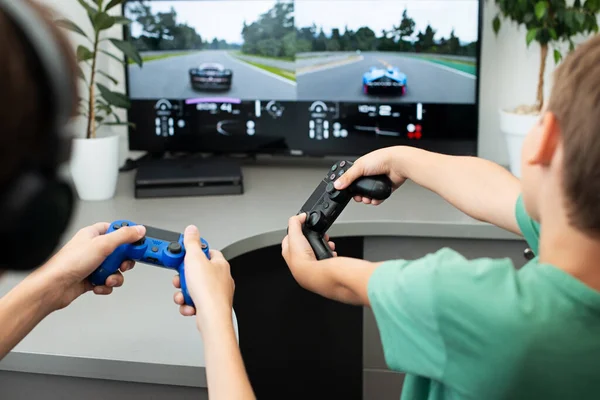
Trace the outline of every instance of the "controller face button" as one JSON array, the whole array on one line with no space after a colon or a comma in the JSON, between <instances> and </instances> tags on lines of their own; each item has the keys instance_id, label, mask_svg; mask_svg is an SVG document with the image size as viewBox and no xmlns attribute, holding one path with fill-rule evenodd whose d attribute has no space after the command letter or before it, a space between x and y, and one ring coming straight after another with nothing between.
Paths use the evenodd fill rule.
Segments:
<instances>
[{"instance_id":1,"label":"controller face button","mask_svg":"<svg viewBox=\"0 0 600 400\"><path fill-rule=\"evenodd\" d=\"M346 161L341 161L339 164L340 167L344 167L346 165Z\"/></svg>"},{"instance_id":2,"label":"controller face button","mask_svg":"<svg viewBox=\"0 0 600 400\"><path fill-rule=\"evenodd\" d=\"M181 253L182 249L181 245L177 242L171 242L168 246L168 251L174 254L178 254Z\"/></svg>"},{"instance_id":3,"label":"controller face button","mask_svg":"<svg viewBox=\"0 0 600 400\"><path fill-rule=\"evenodd\" d=\"M208 247L206 243L201 243L201 247L203 250L207 248Z\"/></svg>"},{"instance_id":4,"label":"controller face button","mask_svg":"<svg viewBox=\"0 0 600 400\"><path fill-rule=\"evenodd\" d=\"M121 227L126 227L130 225L126 222L122 222Z\"/></svg>"},{"instance_id":5,"label":"controller face button","mask_svg":"<svg viewBox=\"0 0 600 400\"><path fill-rule=\"evenodd\" d=\"M335 171L337 168L338 167L337 164L335 164L331 167L331 171Z\"/></svg>"},{"instance_id":6,"label":"controller face button","mask_svg":"<svg viewBox=\"0 0 600 400\"><path fill-rule=\"evenodd\" d=\"M120 229L120 226L115 224L114 226L113 224L113 230L117 230Z\"/></svg>"},{"instance_id":7,"label":"controller face button","mask_svg":"<svg viewBox=\"0 0 600 400\"><path fill-rule=\"evenodd\" d=\"M334 180L336 178L336 174L332 174L329 176L330 180Z\"/></svg>"},{"instance_id":8,"label":"controller face button","mask_svg":"<svg viewBox=\"0 0 600 400\"><path fill-rule=\"evenodd\" d=\"M159 247L153 246L151 249L152 252L158 252L159 249L157 248Z\"/></svg>"}]
</instances>

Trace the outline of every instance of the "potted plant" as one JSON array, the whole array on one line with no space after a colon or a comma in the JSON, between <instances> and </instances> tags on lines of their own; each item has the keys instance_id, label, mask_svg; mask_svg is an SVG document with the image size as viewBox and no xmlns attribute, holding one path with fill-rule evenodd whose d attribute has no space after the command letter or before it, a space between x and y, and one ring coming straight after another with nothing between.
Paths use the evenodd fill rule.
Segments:
<instances>
[{"instance_id":1,"label":"potted plant","mask_svg":"<svg viewBox=\"0 0 600 400\"><path fill-rule=\"evenodd\" d=\"M574 39L579 34L587 35L598 32L597 14L600 10L600 0L540 0L494 0L498 8L498 13L493 20L493 29L496 35L499 31L502 19L512 21L526 29L526 43L528 48L533 41L539 45L540 53L540 62L535 103L521 105L511 109L500 109L500 127L506 138L508 148L511 173L520 178L520 161L521 149L524 137L540 116L541 111L544 104L544 76L548 54L552 50L555 63L559 63L562 58L564 49L569 52L575 48Z\"/></svg>"},{"instance_id":2,"label":"potted plant","mask_svg":"<svg viewBox=\"0 0 600 400\"><path fill-rule=\"evenodd\" d=\"M120 52L141 67L142 58L131 43L119 39L107 37L106 31L117 25L125 25L131 23L129 19L119 16L110 15L109 12L125 0L76 0L86 11L91 27L87 32L70 20L62 19L56 21L58 25L85 38L85 42L77 47L76 51L79 68L79 77L84 84L84 93L79 100L79 115L84 118L87 126L84 136L74 139L70 169L78 196L83 200L105 200L114 196L118 178L119 160L119 136L110 131L110 127L129 124L120 119L115 110L129 108L130 102L126 95L109 89L110 82L117 85L118 81L109 74L98 68L98 60L100 56L110 57L111 61L116 61L124 65L126 59L115 54ZM109 127L108 134L98 135L100 127Z\"/></svg>"}]
</instances>

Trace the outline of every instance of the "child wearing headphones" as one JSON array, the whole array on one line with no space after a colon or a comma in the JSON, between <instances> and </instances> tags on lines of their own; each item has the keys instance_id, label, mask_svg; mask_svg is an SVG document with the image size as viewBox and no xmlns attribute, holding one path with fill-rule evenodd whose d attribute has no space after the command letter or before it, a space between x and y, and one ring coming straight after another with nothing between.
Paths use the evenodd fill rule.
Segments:
<instances>
[{"instance_id":1,"label":"child wearing headphones","mask_svg":"<svg viewBox=\"0 0 600 400\"><path fill-rule=\"evenodd\" d=\"M74 199L69 186L59 180L58 171L60 164L68 159L69 140L59 137L69 119L75 115L78 95L76 61L71 45L53 22L50 11L31 0L0 0L0 100L0 212L2 224L0 235L3 243L12 253L3 258L0 270L35 270L0 300L0 360L43 319L53 312L66 307L86 292L107 296L124 282L123 273L135 267L132 261L125 261L118 272L106 279L105 285L93 287L86 279L118 246L144 238L145 228L141 226L126 227L105 235L109 223L99 223L83 228L61 249L51 257L69 220ZM229 270L229 265L220 252L213 250L209 261L200 247L200 235L196 227L190 225L185 232L187 286L197 309L185 305L181 291L176 292L174 300L183 315L194 315L204 342L209 393L213 399L250 399L254 398L241 358L231 317L234 286ZM179 282L177 277L172 284L179 289Z\"/></svg>"},{"instance_id":2,"label":"child wearing headphones","mask_svg":"<svg viewBox=\"0 0 600 400\"><path fill-rule=\"evenodd\" d=\"M524 237L537 257L517 271L510 259L466 259L454 251L446 248L417 260L397 260L374 262L338 257L317 261L301 230L306 214L290 218L288 234L282 244L283 255L293 275L300 285L323 296L350 304L370 306L376 318L387 364L393 370L406 372L402 399L480 399L491 400L512 399L598 399L600 391L600 260L600 36L596 35L567 56L556 71L552 93L548 104L526 138L522 153L522 177L521 181L499 166L479 158L446 156L408 147L390 147L362 156L336 183L336 188L343 189L360 176L387 174L397 189L408 179L438 194L457 208L475 219L493 224ZM355 198L360 202L377 205L378 201L366 198Z\"/></svg>"}]
</instances>

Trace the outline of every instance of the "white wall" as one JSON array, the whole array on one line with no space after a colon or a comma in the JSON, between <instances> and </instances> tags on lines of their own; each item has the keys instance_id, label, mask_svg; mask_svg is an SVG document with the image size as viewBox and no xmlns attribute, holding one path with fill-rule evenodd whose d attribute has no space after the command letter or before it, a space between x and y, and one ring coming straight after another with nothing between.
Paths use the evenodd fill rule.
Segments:
<instances>
[{"instance_id":1,"label":"white wall","mask_svg":"<svg viewBox=\"0 0 600 400\"><path fill-rule=\"evenodd\" d=\"M527 50L525 43L525 32L508 23L504 23L498 36L494 36L491 23L496 11L495 3L490 0L481 0L485 2L482 50L482 61L480 89L480 115L479 150L480 156L504 165L508 164L508 158L503 137L501 136L498 126L498 107L510 107L525 103L530 104L535 101L540 57L539 46L534 44ZM87 16L82 10L76 0L40 0L52 6L59 12L81 25L84 29L89 26ZM107 70L120 81L120 90L124 90L124 77L123 68L116 62L101 58L100 67L109 69ZM554 62L550 54L547 63L545 92L549 93ZM110 34L120 38L121 30L115 27ZM82 39L76 35L71 36L78 44ZM124 135L125 129L120 130Z\"/></svg>"}]
</instances>

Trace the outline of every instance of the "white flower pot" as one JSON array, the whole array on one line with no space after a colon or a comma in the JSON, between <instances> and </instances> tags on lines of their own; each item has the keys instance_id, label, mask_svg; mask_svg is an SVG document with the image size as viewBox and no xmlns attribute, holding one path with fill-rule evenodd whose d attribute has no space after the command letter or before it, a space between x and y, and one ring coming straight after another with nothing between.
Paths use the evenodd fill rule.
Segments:
<instances>
[{"instance_id":1,"label":"white flower pot","mask_svg":"<svg viewBox=\"0 0 600 400\"><path fill-rule=\"evenodd\" d=\"M532 127L539 120L539 115L531 114L518 114L499 109L500 119L500 128L504 135L506 140L509 158L510 170L512 174L519 178L521 177L521 153L524 139Z\"/></svg>"},{"instance_id":2,"label":"white flower pot","mask_svg":"<svg viewBox=\"0 0 600 400\"><path fill-rule=\"evenodd\" d=\"M116 189L119 171L119 135L113 135L105 137L90 139L74 139L70 165L70 169L74 184L78 195L81 200L94 201L107 200L114 196Z\"/></svg>"}]
</instances>

